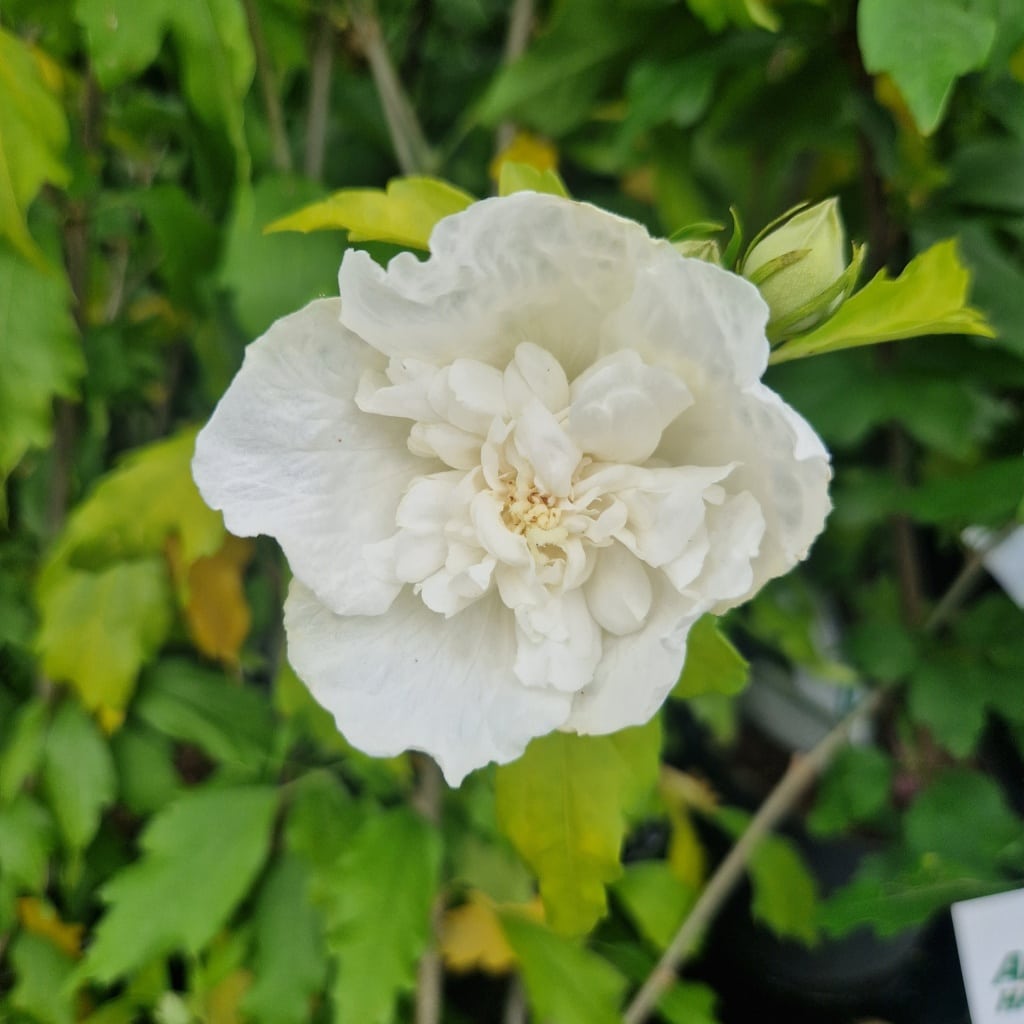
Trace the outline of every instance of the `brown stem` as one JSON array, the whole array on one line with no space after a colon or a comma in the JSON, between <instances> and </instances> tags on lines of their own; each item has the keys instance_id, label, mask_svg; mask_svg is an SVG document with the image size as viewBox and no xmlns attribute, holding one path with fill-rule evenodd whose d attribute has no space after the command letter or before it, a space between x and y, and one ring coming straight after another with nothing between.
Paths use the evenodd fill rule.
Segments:
<instances>
[{"instance_id":1,"label":"brown stem","mask_svg":"<svg viewBox=\"0 0 1024 1024\"><path fill-rule=\"evenodd\" d=\"M383 37L381 27L376 15L369 6L365 7L359 2L354 2L351 7L352 23L369 65L383 110L397 161L403 173L407 175L430 173L434 168L436 160L427 142L415 113L399 78Z\"/></svg>"},{"instance_id":2,"label":"brown stem","mask_svg":"<svg viewBox=\"0 0 1024 1024\"><path fill-rule=\"evenodd\" d=\"M325 156L335 39L335 32L329 8L325 6L317 25L311 61L309 103L307 118L306 139L304 158L304 170L307 177L318 180L322 177Z\"/></svg>"},{"instance_id":3,"label":"brown stem","mask_svg":"<svg viewBox=\"0 0 1024 1024\"><path fill-rule=\"evenodd\" d=\"M270 131L273 166L280 172L291 172L293 165L292 156L288 142L283 112L277 89L276 75L271 61L258 12L254 0L242 0L256 64L256 74L259 84Z\"/></svg>"},{"instance_id":4,"label":"brown stem","mask_svg":"<svg viewBox=\"0 0 1024 1024\"><path fill-rule=\"evenodd\" d=\"M510 15L503 56L503 64L508 65L514 63L526 50L535 17L535 0L514 0ZM499 153L511 143L516 130L514 122L506 121L499 125L496 135L496 146Z\"/></svg>"},{"instance_id":5,"label":"brown stem","mask_svg":"<svg viewBox=\"0 0 1024 1024\"><path fill-rule=\"evenodd\" d=\"M443 1002L443 966L437 940L444 908L444 898L440 893L432 904L430 927L430 945L422 956L418 966L415 1005L415 1024L440 1024ZM419 774L418 784L412 798L412 807L432 824L438 825L441 819L444 785L440 770L435 762L427 754L416 755L416 763Z\"/></svg>"}]
</instances>

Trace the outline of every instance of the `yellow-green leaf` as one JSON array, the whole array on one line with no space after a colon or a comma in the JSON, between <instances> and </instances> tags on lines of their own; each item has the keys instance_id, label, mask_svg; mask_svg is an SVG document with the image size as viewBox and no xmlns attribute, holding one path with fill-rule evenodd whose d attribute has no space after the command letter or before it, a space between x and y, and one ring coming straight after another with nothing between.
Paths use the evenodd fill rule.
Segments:
<instances>
[{"instance_id":1,"label":"yellow-green leaf","mask_svg":"<svg viewBox=\"0 0 1024 1024\"><path fill-rule=\"evenodd\" d=\"M46 265L45 257L29 233L25 218L26 210L45 182L63 186L68 180L69 173L61 158L69 136L67 124L61 104L47 86L32 51L17 37L0 29L0 236L6 236L21 255L41 268Z\"/></svg>"},{"instance_id":2,"label":"yellow-green leaf","mask_svg":"<svg viewBox=\"0 0 1024 1024\"><path fill-rule=\"evenodd\" d=\"M438 221L467 207L475 201L473 196L439 179L424 177L408 177L391 180L386 189L344 189L321 201L309 205L290 215L275 221L266 228L267 232L288 231L347 230L351 241L384 241L427 250L430 234Z\"/></svg>"},{"instance_id":3,"label":"yellow-green leaf","mask_svg":"<svg viewBox=\"0 0 1024 1024\"><path fill-rule=\"evenodd\" d=\"M540 169L529 164L505 160L501 165L499 181L499 195L504 196L521 191L531 191L556 195L565 197L569 194L561 178L554 169Z\"/></svg>"},{"instance_id":4,"label":"yellow-green leaf","mask_svg":"<svg viewBox=\"0 0 1024 1024\"><path fill-rule=\"evenodd\" d=\"M226 536L221 515L205 505L190 475L196 428L189 428L170 438L131 452L116 469L103 477L83 503L74 510L44 570L44 578L65 566L87 568L105 567L115 560L149 556L163 552L168 536L179 537L183 562L190 566L197 558L216 553Z\"/></svg>"},{"instance_id":5,"label":"yellow-green leaf","mask_svg":"<svg viewBox=\"0 0 1024 1024\"><path fill-rule=\"evenodd\" d=\"M72 684L88 709L123 709L131 695L139 670L164 642L171 628L172 595L164 559L152 557L113 565L98 572L67 568L49 578L39 592L41 626L37 641L43 671L52 679Z\"/></svg>"},{"instance_id":6,"label":"yellow-green leaf","mask_svg":"<svg viewBox=\"0 0 1024 1024\"><path fill-rule=\"evenodd\" d=\"M660 726L656 719L644 726L605 736L581 736L559 732L534 740L520 760L496 769L496 796L499 825L537 876L548 919L555 930L569 935L587 932L606 911L605 886L621 874L620 854L628 815L656 784L660 749Z\"/></svg>"},{"instance_id":7,"label":"yellow-green leaf","mask_svg":"<svg viewBox=\"0 0 1024 1024\"><path fill-rule=\"evenodd\" d=\"M686 657L682 673L671 695L678 698L689 698L708 693L721 693L734 696L746 686L750 666L719 628L715 616L703 616L692 628L687 638Z\"/></svg>"},{"instance_id":8,"label":"yellow-green leaf","mask_svg":"<svg viewBox=\"0 0 1024 1024\"><path fill-rule=\"evenodd\" d=\"M967 334L990 337L995 334L982 313L967 304L971 276L958 255L955 239L947 239L934 245L916 257L895 280L883 269L865 287L848 299L830 319L812 331L794 339L772 353L771 362L775 363L855 347L932 334Z\"/></svg>"}]
</instances>

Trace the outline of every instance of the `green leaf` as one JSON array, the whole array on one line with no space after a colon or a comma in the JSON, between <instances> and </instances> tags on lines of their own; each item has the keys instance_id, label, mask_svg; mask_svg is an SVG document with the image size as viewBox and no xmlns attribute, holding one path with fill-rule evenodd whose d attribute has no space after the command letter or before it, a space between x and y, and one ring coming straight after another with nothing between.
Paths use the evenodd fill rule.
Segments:
<instances>
[{"instance_id":1,"label":"green leaf","mask_svg":"<svg viewBox=\"0 0 1024 1024\"><path fill-rule=\"evenodd\" d=\"M656 718L646 725L605 736L582 736L558 732L534 740L520 760L495 770L498 823L538 878L549 921L555 930L569 935L587 932L606 911L605 885L621 875L620 855L628 814L656 783L660 748L660 728Z\"/></svg>"},{"instance_id":2,"label":"green leaf","mask_svg":"<svg viewBox=\"0 0 1024 1024\"><path fill-rule=\"evenodd\" d=\"M28 46L15 36L0 28L0 237L6 237L21 256L41 271L47 266L46 258L30 235L25 218L27 209L45 182L60 186L65 185L70 176L62 158L68 139L68 127L62 106L45 83L38 63ZM0 285L0 311L5 305L3 294L6 290ZM0 265L0 283L9 271ZM5 331L0 328L0 350L2 350ZM0 389L0 409L4 408L3 393ZM4 468L0 459L0 474Z\"/></svg>"},{"instance_id":3,"label":"green leaf","mask_svg":"<svg viewBox=\"0 0 1024 1024\"><path fill-rule=\"evenodd\" d=\"M977 4L967 4L960 0L861 0L858 9L858 38L865 66L872 73L889 72L902 93L922 134L929 135L942 121L956 80L965 74L984 66L996 37L996 22Z\"/></svg>"},{"instance_id":4,"label":"green leaf","mask_svg":"<svg viewBox=\"0 0 1024 1024\"><path fill-rule=\"evenodd\" d=\"M701 618L691 629L687 639L686 656L681 676L671 694L675 698L688 698L710 693L720 693L732 696L743 690L749 678L749 664L720 630L716 617L708 615Z\"/></svg>"},{"instance_id":5,"label":"green leaf","mask_svg":"<svg viewBox=\"0 0 1024 1024\"><path fill-rule=\"evenodd\" d=\"M140 816L154 814L177 797L181 784L174 762L174 751L172 743L159 733L132 722L117 731L111 740L112 753L117 770L120 799L129 810Z\"/></svg>"},{"instance_id":6,"label":"green leaf","mask_svg":"<svg viewBox=\"0 0 1024 1024\"><path fill-rule=\"evenodd\" d=\"M1007 889L1013 884L1005 879L979 874L939 856L915 856L899 849L888 854L868 856L852 881L820 905L817 922L828 934L840 936L866 924L882 936L893 935L923 923L935 913L958 901L987 895Z\"/></svg>"},{"instance_id":7,"label":"green leaf","mask_svg":"<svg viewBox=\"0 0 1024 1024\"><path fill-rule=\"evenodd\" d=\"M175 536L180 541L182 559L188 565L201 556L213 554L221 547L225 534L221 515L208 507L199 494L191 475L191 462L197 428L186 428L172 437L141 447L129 453L114 470L103 476L86 499L75 508L43 570L45 589L48 578L62 574L67 566L91 569L102 568L117 560L163 554L168 537Z\"/></svg>"},{"instance_id":8,"label":"green leaf","mask_svg":"<svg viewBox=\"0 0 1024 1024\"><path fill-rule=\"evenodd\" d=\"M622 1019L619 1007L626 990L626 979L609 963L594 953L538 924L509 911L501 915L502 928L519 962L530 1005L537 1019L565 1024L616 1024Z\"/></svg>"},{"instance_id":9,"label":"green leaf","mask_svg":"<svg viewBox=\"0 0 1024 1024\"><path fill-rule=\"evenodd\" d=\"M106 984L159 956L177 950L196 955L219 930L248 890L266 857L278 795L274 789L255 787L205 788L183 795L153 818L142 835L142 858L113 876L100 891L109 908L99 923L81 969L84 976Z\"/></svg>"},{"instance_id":10,"label":"green leaf","mask_svg":"<svg viewBox=\"0 0 1024 1024\"><path fill-rule=\"evenodd\" d=\"M193 109L206 122L225 125L234 149L244 151L242 101L253 78L255 63L247 24L240 0L146 0L145 4L129 0L75 0L76 17L87 35L92 68L102 86L109 90L139 75L157 59L168 32L174 39L181 66L184 91Z\"/></svg>"},{"instance_id":11,"label":"green leaf","mask_svg":"<svg viewBox=\"0 0 1024 1024\"><path fill-rule=\"evenodd\" d=\"M74 960L43 937L23 931L16 939L10 950L11 963L17 980L10 994L10 1005L44 1024L71 1024L76 1019L74 1011L74 992L67 987L74 968Z\"/></svg>"},{"instance_id":12,"label":"green leaf","mask_svg":"<svg viewBox=\"0 0 1024 1024\"><path fill-rule=\"evenodd\" d=\"M112 803L116 795L116 781L113 761L109 747L94 720L74 701L66 700L59 707L54 717L47 737L42 779L45 794L66 844L72 850L83 850L91 841L99 827L101 811Z\"/></svg>"},{"instance_id":13,"label":"green leaf","mask_svg":"<svg viewBox=\"0 0 1024 1024\"><path fill-rule=\"evenodd\" d=\"M796 939L809 945L817 941L818 886L802 859L794 843L780 835L767 835L758 843L748 863L748 873L752 888L751 914L780 937ZM715 813L715 821L735 838L740 836L749 822L749 815L735 808L721 807Z\"/></svg>"},{"instance_id":14,"label":"green leaf","mask_svg":"<svg viewBox=\"0 0 1024 1024\"><path fill-rule=\"evenodd\" d=\"M874 747L849 746L840 752L828 769L819 785L814 807L808 818L808 826L815 834L826 835L839 833L853 825L867 822L889 805L893 773L892 762L886 754Z\"/></svg>"},{"instance_id":15,"label":"green leaf","mask_svg":"<svg viewBox=\"0 0 1024 1024\"><path fill-rule=\"evenodd\" d=\"M0 366L4 367L0 379L0 485L29 448L49 445L52 435L52 407L54 397L72 398L85 366L69 310L70 292L65 278L54 271L43 271L21 259L4 241L0 240ZM3 101L0 97L0 121L3 117ZM4 73L0 56L0 77Z\"/></svg>"},{"instance_id":16,"label":"green leaf","mask_svg":"<svg viewBox=\"0 0 1024 1024\"><path fill-rule=\"evenodd\" d=\"M779 19L765 0L686 0L687 5L696 16L701 19L712 32L720 32L731 24L741 28L757 27L771 31L777 31L781 25Z\"/></svg>"},{"instance_id":17,"label":"green leaf","mask_svg":"<svg viewBox=\"0 0 1024 1024\"><path fill-rule=\"evenodd\" d=\"M310 1019L310 998L323 987L327 968L323 936L323 926L319 913L308 902L309 871L304 862L294 855L287 855L274 864L262 886L255 907L255 935L256 953L253 969L255 980L244 996L242 1006L244 1013L262 1024L299 1024Z\"/></svg>"},{"instance_id":18,"label":"green leaf","mask_svg":"<svg viewBox=\"0 0 1024 1024\"><path fill-rule=\"evenodd\" d=\"M264 698L253 689L242 687L221 673L200 667L184 659L165 659L145 673L138 696L133 704L133 713L160 733L179 741L196 745L216 761L252 769L263 768L272 751L273 721L269 706Z\"/></svg>"},{"instance_id":19,"label":"green leaf","mask_svg":"<svg viewBox=\"0 0 1024 1024\"><path fill-rule=\"evenodd\" d=\"M429 249L429 236L439 220L463 210L474 202L474 197L442 180L428 177L393 178L384 189L345 189L273 222L267 227L267 232L337 230L348 230L350 242L373 240L390 242L423 250Z\"/></svg>"},{"instance_id":20,"label":"green leaf","mask_svg":"<svg viewBox=\"0 0 1024 1024\"><path fill-rule=\"evenodd\" d=\"M914 674L909 685L907 706L913 720L927 728L937 742L957 757L966 757L973 751L987 723L986 695L984 689L972 685L975 681L966 670L962 661L956 660L951 663L938 661L923 664Z\"/></svg>"},{"instance_id":21,"label":"green leaf","mask_svg":"<svg viewBox=\"0 0 1024 1024\"><path fill-rule=\"evenodd\" d=\"M994 333L981 313L966 304L971 275L959 258L955 240L950 239L936 244L913 259L897 279L891 279L885 270L880 271L867 285L848 299L832 317L810 332L794 339L773 352L771 358L774 363L865 345L932 334L970 334L993 338Z\"/></svg>"},{"instance_id":22,"label":"green leaf","mask_svg":"<svg viewBox=\"0 0 1024 1024\"><path fill-rule=\"evenodd\" d=\"M923 857L937 856L983 874L996 874L1018 856L1024 836L1024 827L1018 817L1010 810L1000 789L992 779L967 769L949 769L916 798L905 818L905 841L910 851Z\"/></svg>"},{"instance_id":23,"label":"green leaf","mask_svg":"<svg viewBox=\"0 0 1024 1024\"><path fill-rule=\"evenodd\" d=\"M438 833L417 815L403 808L373 815L357 832L335 866L332 896L325 909L328 948L340 963L332 996L337 1020L370 1024L388 1024L393 1018L397 998L414 987L416 961L428 942L430 910L437 889L441 852Z\"/></svg>"},{"instance_id":24,"label":"green leaf","mask_svg":"<svg viewBox=\"0 0 1024 1024\"><path fill-rule=\"evenodd\" d=\"M23 793L8 805L0 808L0 863L4 877L17 886L35 892L42 891L46 878L49 855L55 844L56 837L52 819L47 810L32 797Z\"/></svg>"},{"instance_id":25,"label":"green leaf","mask_svg":"<svg viewBox=\"0 0 1024 1024\"><path fill-rule=\"evenodd\" d=\"M549 169L542 171L530 165L511 161L502 161L498 190L501 197L522 191L530 191L567 197L568 193L564 183L556 171Z\"/></svg>"},{"instance_id":26,"label":"green leaf","mask_svg":"<svg viewBox=\"0 0 1024 1024\"><path fill-rule=\"evenodd\" d=\"M1024 492L1024 458L994 459L977 467L932 479L902 497L897 504L919 523L946 523L951 521L961 524L1003 525L1013 519Z\"/></svg>"},{"instance_id":27,"label":"green leaf","mask_svg":"<svg viewBox=\"0 0 1024 1024\"><path fill-rule=\"evenodd\" d=\"M695 901L696 892L678 878L669 865L663 861L642 861L627 865L621 878L613 884L613 892L642 936L659 951L667 947Z\"/></svg>"},{"instance_id":28,"label":"green leaf","mask_svg":"<svg viewBox=\"0 0 1024 1024\"><path fill-rule=\"evenodd\" d=\"M17 714L11 735L0 757L0 802L8 802L16 796L27 779L34 775L41 761L44 748L49 711L48 705L42 699L23 704Z\"/></svg>"},{"instance_id":29,"label":"green leaf","mask_svg":"<svg viewBox=\"0 0 1024 1024\"><path fill-rule=\"evenodd\" d=\"M239 188L226 232L224 256L219 283L230 292L235 313L244 332L252 338L262 334L273 321L318 297L337 294L337 272L344 247L338 239L328 236L304 239L288 235L268 235L266 225L285 212L321 196L323 191L312 182L290 177L266 177L252 187Z\"/></svg>"},{"instance_id":30,"label":"green leaf","mask_svg":"<svg viewBox=\"0 0 1024 1024\"><path fill-rule=\"evenodd\" d=\"M160 557L119 563L98 572L67 570L51 575L38 595L42 621L37 643L43 670L51 679L70 683L90 711L102 708L118 710L127 705L142 665L151 658L167 638L172 624L172 599L166 566Z\"/></svg>"}]
</instances>

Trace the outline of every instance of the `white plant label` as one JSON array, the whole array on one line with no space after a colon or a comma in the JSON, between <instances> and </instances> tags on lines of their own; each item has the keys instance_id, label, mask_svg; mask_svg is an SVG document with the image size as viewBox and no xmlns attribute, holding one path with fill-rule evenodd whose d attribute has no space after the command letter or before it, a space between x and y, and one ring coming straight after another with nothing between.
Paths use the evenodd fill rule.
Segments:
<instances>
[{"instance_id":1,"label":"white plant label","mask_svg":"<svg viewBox=\"0 0 1024 1024\"><path fill-rule=\"evenodd\" d=\"M972 1024L1024 1024L1024 889L955 903L951 909Z\"/></svg>"}]
</instances>

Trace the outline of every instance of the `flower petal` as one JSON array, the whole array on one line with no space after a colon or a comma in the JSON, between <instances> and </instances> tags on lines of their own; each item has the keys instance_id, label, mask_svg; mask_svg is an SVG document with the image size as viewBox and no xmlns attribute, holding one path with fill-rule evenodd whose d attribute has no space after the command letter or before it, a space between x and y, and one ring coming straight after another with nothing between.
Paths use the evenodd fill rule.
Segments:
<instances>
[{"instance_id":1,"label":"flower petal","mask_svg":"<svg viewBox=\"0 0 1024 1024\"><path fill-rule=\"evenodd\" d=\"M398 597L386 617L350 617L334 615L302 584L293 580L284 610L290 660L317 700L334 715L339 729L357 748L376 756L392 756L409 749L424 750L437 760L450 785L457 786L468 772L491 761L505 763L519 756L531 739L557 728L569 714L572 696L551 689L523 687L512 671L516 651L514 619L495 594L474 604L449 621L431 612L408 591Z\"/></svg>"},{"instance_id":2,"label":"flower petal","mask_svg":"<svg viewBox=\"0 0 1024 1024\"><path fill-rule=\"evenodd\" d=\"M659 444L663 430L693 401L683 382L668 369L647 366L635 351L620 351L600 360L572 382L568 425L570 434L584 452L603 461L623 463L642 463L650 457Z\"/></svg>"},{"instance_id":3,"label":"flower petal","mask_svg":"<svg viewBox=\"0 0 1024 1024\"><path fill-rule=\"evenodd\" d=\"M602 645L601 630L591 615L581 591L577 589L549 601L539 607L520 606L516 611L517 653L514 666L516 676L528 687L551 687L571 693L579 690L591 681L601 657Z\"/></svg>"},{"instance_id":4,"label":"flower petal","mask_svg":"<svg viewBox=\"0 0 1024 1024\"><path fill-rule=\"evenodd\" d=\"M278 539L296 576L309 586L334 612L374 616L387 610L402 583L375 574L362 549L394 532L395 511L404 489L425 464L406 450L407 422L360 413L353 400L362 372L382 369L384 360L339 323L340 301L322 299L281 320L248 347L242 367L197 440L192 470L202 495L211 507L222 510L229 530L240 537L267 534Z\"/></svg>"},{"instance_id":5,"label":"flower petal","mask_svg":"<svg viewBox=\"0 0 1024 1024\"><path fill-rule=\"evenodd\" d=\"M623 635L634 632L642 626L651 608L652 588L648 573L641 561L619 542L597 552L593 571L585 586L586 600L591 613L600 626L614 635Z\"/></svg>"},{"instance_id":6,"label":"flower petal","mask_svg":"<svg viewBox=\"0 0 1024 1024\"><path fill-rule=\"evenodd\" d=\"M698 616L689 613L689 602L676 593L660 574L652 574L654 589L651 613L641 630L624 636L604 635L603 654L592 681L575 697L571 716L562 728L584 734L602 734L645 723L658 709L678 679L684 661L686 634Z\"/></svg>"},{"instance_id":7,"label":"flower petal","mask_svg":"<svg viewBox=\"0 0 1024 1024\"><path fill-rule=\"evenodd\" d=\"M582 457L581 451L552 414L539 400L534 399L523 410L514 432L515 444L522 456L532 465L536 481L547 494L564 497L570 492L574 473L579 465Z\"/></svg>"}]
</instances>

